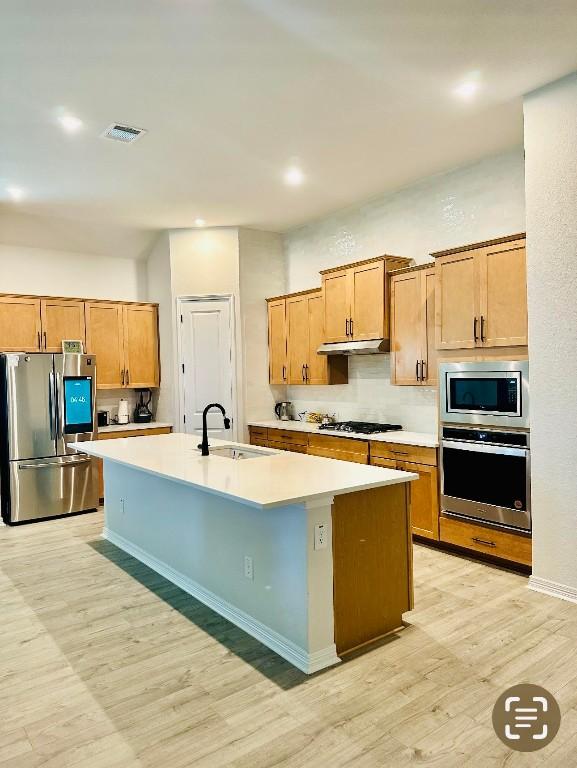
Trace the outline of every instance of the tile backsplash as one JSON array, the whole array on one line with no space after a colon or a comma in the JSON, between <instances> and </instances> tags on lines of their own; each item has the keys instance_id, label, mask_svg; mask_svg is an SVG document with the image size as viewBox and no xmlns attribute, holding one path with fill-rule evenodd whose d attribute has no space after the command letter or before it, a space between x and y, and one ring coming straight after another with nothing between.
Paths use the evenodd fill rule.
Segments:
<instances>
[{"instance_id":1,"label":"tile backsplash","mask_svg":"<svg viewBox=\"0 0 577 768\"><path fill-rule=\"evenodd\" d=\"M288 399L292 401L295 415L305 410L327 412L336 416L338 420L358 420L397 423L408 431L436 432L438 428L437 415L437 392L435 388L410 386L393 386L390 382L390 355L376 355L352 356L349 359L349 383L345 385L293 387L287 387Z\"/></svg>"},{"instance_id":2,"label":"tile backsplash","mask_svg":"<svg viewBox=\"0 0 577 768\"><path fill-rule=\"evenodd\" d=\"M119 400L122 398L128 400L129 414L130 421L133 421L133 414L138 398L138 391L130 389L120 389L116 390L113 389L109 390L97 390L96 401L97 410L110 410L110 418L112 423L117 416ZM156 414L156 407L158 400L158 390L152 390L153 399L150 407L152 411L154 420Z\"/></svg>"}]
</instances>

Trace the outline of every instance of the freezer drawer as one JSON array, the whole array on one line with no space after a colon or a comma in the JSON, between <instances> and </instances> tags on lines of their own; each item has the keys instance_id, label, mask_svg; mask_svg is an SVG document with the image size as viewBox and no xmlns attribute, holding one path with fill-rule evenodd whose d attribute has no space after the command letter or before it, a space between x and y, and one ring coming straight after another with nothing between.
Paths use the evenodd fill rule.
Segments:
<instances>
[{"instance_id":1,"label":"freezer drawer","mask_svg":"<svg viewBox=\"0 0 577 768\"><path fill-rule=\"evenodd\" d=\"M8 522L13 523L67 514L96 508L98 504L98 472L95 460L83 454L46 459L27 460L10 463L10 513Z\"/></svg>"}]
</instances>

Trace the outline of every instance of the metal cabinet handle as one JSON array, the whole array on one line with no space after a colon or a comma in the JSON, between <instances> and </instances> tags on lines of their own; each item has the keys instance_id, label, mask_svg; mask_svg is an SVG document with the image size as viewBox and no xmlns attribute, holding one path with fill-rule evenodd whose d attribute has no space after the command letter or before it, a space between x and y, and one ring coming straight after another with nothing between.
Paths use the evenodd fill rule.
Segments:
<instances>
[{"instance_id":1,"label":"metal cabinet handle","mask_svg":"<svg viewBox=\"0 0 577 768\"><path fill-rule=\"evenodd\" d=\"M345 321L346 333L347 338L349 335L349 321L347 318Z\"/></svg>"},{"instance_id":2,"label":"metal cabinet handle","mask_svg":"<svg viewBox=\"0 0 577 768\"><path fill-rule=\"evenodd\" d=\"M45 330L43 334L44 340L44 348L46 351L47 347L47 334Z\"/></svg>"},{"instance_id":3,"label":"metal cabinet handle","mask_svg":"<svg viewBox=\"0 0 577 768\"><path fill-rule=\"evenodd\" d=\"M420 381L419 372L419 361L417 361L416 364L415 376L417 381Z\"/></svg>"},{"instance_id":4,"label":"metal cabinet handle","mask_svg":"<svg viewBox=\"0 0 577 768\"><path fill-rule=\"evenodd\" d=\"M425 360L421 360L421 381L424 382L428 377L428 370L427 363Z\"/></svg>"},{"instance_id":5,"label":"metal cabinet handle","mask_svg":"<svg viewBox=\"0 0 577 768\"><path fill-rule=\"evenodd\" d=\"M472 541L473 541L482 545L488 546L494 548L496 547L496 543L491 541L481 539L481 538L476 537L472 537Z\"/></svg>"},{"instance_id":6,"label":"metal cabinet handle","mask_svg":"<svg viewBox=\"0 0 577 768\"><path fill-rule=\"evenodd\" d=\"M353 320L351 317L349 320L350 336L353 337Z\"/></svg>"},{"instance_id":7,"label":"metal cabinet handle","mask_svg":"<svg viewBox=\"0 0 577 768\"><path fill-rule=\"evenodd\" d=\"M128 387L130 378L129 375L129 369L126 369L126 384Z\"/></svg>"},{"instance_id":8,"label":"metal cabinet handle","mask_svg":"<svg viewBox=\"0 0 577 768\"><path fill-rule=\"evenodd\" d=\"M477 326L478 320L476 316L475 315L473 327L474 335L474 341L476 342L478 341Z\"/></svg>"},{"instance_id":9,"label":"metal cabinet handle","mask_svg":"<svg viewBox=\"0 0 577 768\"><path fill-rule=\"evenodd\" d=\"M305 366L303 363L301 370L302 378L303 382L305 382Z\"/></svg>"},{"instance_id":10,"label":"metal cabinet handle","mask_svg":"<svg viewBox=\"0 0 577 768\"><path fill-rule=\"evenodd\" d=\"M41 343L41 334L39 330L37 333L37 341L38 349L40 349L42 348Z\"/></svg>"},{"instance_id":11,"label":"metal cabinet handle","mask_svg":"<svg viewBox=\"0 0 577 768\"><path fill-rule=\"evenodd\" d=\"M480 332L481 342L485 342L486 341L485 334L485 320L484 316L481 315L480 322Z\"/></svg>"},{"instance_id":12,"label":"metal cabinet handle","mask_svg":"<svg viewBox=\"0 0 577 768\"><path fill-rule=\"evenodd\" d=\"M308 375L309 368L308 364L305 364L305 382L308 382L309 380L309 373Z\"/></svg>"},{"instance_id":13,"label":"metal cabinet handle","mask_svg":"<svg viewBox=\"0 0 577 768\"><path fill-rule=\"evenodd\" d=\"M122 369L121 374L121 385L124 386L125 375L124 374L124 369Z\"/></svg>"},{"instance_id":14,"label":"metal cabinet handle","mask_svg":"<svg viewBox=\"0 0 577 768\"><path fill-rule=\"evenodd\" d=\"M284 364L282 367L282 378L284 382L286 379L286 367Z\"/></svg>"}]
</instances>

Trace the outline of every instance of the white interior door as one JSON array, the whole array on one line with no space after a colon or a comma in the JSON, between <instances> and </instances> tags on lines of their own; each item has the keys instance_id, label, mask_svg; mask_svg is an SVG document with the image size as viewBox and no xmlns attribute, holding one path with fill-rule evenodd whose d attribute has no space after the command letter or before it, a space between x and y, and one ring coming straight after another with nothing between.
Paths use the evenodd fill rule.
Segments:
<instances>
[{"instance_id":1,"label":"white interior door","mask_svg":"<svg viewBox=\"0 0 577 768\"><path fill-rule=\"evenodd\" d=\"M202 412L208 404L217 402L223 406L231 420L235 418L233 393L234 375L233 335L231 325L231 300L224 297L207 300L188 300L180 302L181 320L180 326L181 382L181 412L183 419L181 427L187 433L202 435ZM209 437L232 439L232 430L224 430L222 414L217 410L211 410L207 419Z\"/></svg>"}]
</instances>

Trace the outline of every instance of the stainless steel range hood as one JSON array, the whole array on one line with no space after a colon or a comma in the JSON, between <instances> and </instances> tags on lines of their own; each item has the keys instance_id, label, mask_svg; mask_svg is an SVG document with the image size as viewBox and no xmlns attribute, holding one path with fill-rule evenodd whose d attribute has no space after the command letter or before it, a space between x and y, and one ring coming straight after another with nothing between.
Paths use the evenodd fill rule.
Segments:
<instances>
[{"instance_id":1,"label":"stainless steel range hood","mask_svg":"<svg viewBox=\"0 0 577 768\"><path fill-rule=\"evenodd\" d=\"M326 355L356 355L381 354L390 352L390 341L387 339L375 339L367 341L350 341L334 343L328 343L322 344L318 349L316 353Z\"/></svg>"}]
</instances>

